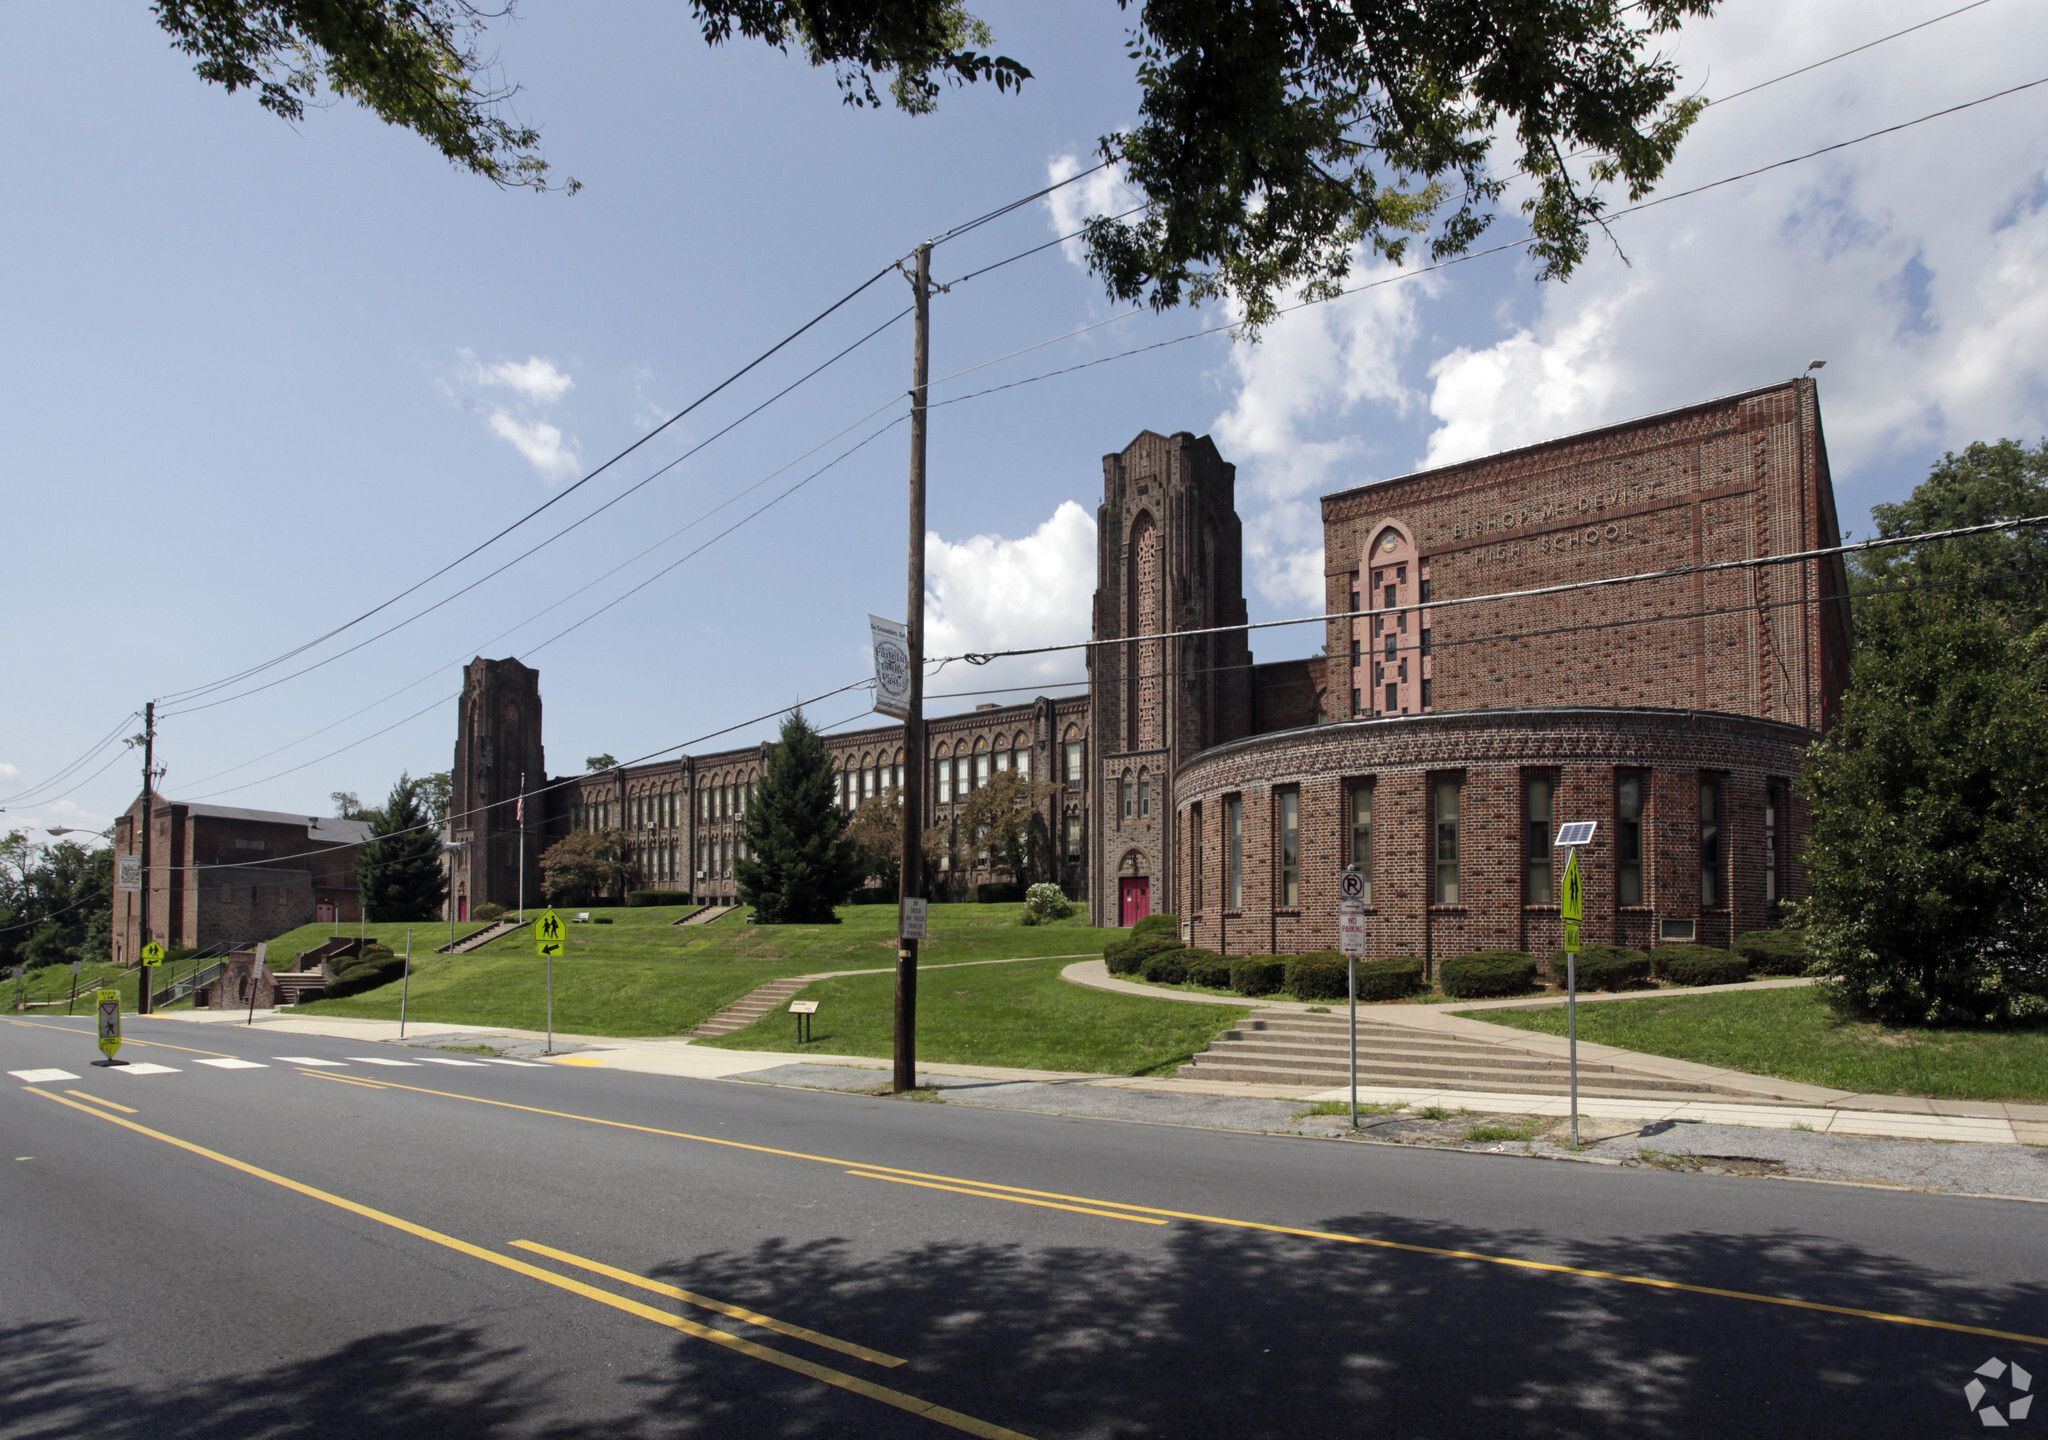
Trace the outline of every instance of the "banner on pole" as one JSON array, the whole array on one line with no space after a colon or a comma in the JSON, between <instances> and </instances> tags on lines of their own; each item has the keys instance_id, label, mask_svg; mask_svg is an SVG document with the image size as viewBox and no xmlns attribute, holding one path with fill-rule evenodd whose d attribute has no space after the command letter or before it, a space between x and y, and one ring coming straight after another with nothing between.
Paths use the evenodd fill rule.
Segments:
<instances>
[{"instance_id":1,"label":"banner on pole","mask_svg":"<svg viewBox=\"0 0 2048 1440\"><path fill-rule=\"evenodd\" d=\"M142 870L140 855L119 855L117 859L117 889L121 891L139 892L142 887Z\"/></svg>"},{"instance_id":2,"label":"banner on pole","mask_svg":"<svg viewBox=\"0 0 2048 1440\"><path fill-rule=\"evenodd\" d=\"M911 673L907 625L869 614L875 665L876 683L874 710L901 719L909 716L911 688Z\"/></svg>"}]
</instances>

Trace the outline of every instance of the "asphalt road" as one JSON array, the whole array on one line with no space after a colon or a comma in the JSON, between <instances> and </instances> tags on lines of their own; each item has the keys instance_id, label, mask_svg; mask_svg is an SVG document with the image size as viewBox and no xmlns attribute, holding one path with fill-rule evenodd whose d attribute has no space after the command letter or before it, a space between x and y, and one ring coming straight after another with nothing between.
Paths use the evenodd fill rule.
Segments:
<instances>
[{"instance_id":1,"label":"asphalt road","mask_svg":"<svg viewBox=\"0 0 2048 1440\"><path fill-rule=\"evenodd\" d=\"M127 1073L99 1069L86 1021L0 1021L0 1437L705 1437L978 1436L1082 1437L1958 1435L1983 1431L1964 1387L1995 1356L1980 1404L2008 1406L2048 1368L2048 1211L2037 1205L1196 1130L557 1066L444 1063L458 1055L130 1018Z\"/></svg>"}]
</instances>

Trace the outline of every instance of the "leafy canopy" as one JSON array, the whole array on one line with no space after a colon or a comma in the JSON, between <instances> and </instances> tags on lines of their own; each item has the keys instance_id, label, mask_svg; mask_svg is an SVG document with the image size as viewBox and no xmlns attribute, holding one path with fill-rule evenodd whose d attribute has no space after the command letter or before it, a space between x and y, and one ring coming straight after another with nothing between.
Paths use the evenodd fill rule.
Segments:
<instances>
[{"instance_id":1,"label":"leafy canopy","mask_svg":"<svg viewBox=\"0 0 2048 1440\"><path fill-rule=\"evenodd\" d=\"M382 809L369 814L372 838L357 850L356 873L365 916L374 922L436 920L446 893L446 878L441 861L441 836L431 824L425 799L428 783L402 772Z\"/></svg>"},{"instance_id":2,"label":"leafy canopy","mask_svg":"<svg viewBox=\"0 0 2048 1440\"><path fill-rule=\"evenodd\" d=\"M546 850L540 860L548 900L592 899L629 890L636 878L632 844L625 831L617 826L593 830L573 832Z\"/></svg>"},{"instance_id":3,"label":"leafy canopy","mask_svg":"<svg viewBox=\"0 0 2048 1440\"><path fill-rule=\"evenodd\" d=\"M1009 874L1013 880L1021 881L1044 851L1044 819L1038 812L1055 788L1047 783L1030 781L1014 769L995 772L957 811L958 845L992 868Z\"/></svg>"},{"instance_id":4,"label":"leafy canopy","mask_svg":"<svg viewBox=\"0 0 2048 1440\"><path fill-rule=\"evenodd\" d=\"M889 891L899 890L902 867L902 824L901 791L891 788L861 802L847 821L845 833L855 852L868 884Z\"/></svg>"},{"instance_id":5,"label":"leafy canopy","mask_svg":"<svg viewBox=\"0 0 2048 1440\"><path fill-rule=\"evenodd\" d=\"M66 839L53 844L34 844L19 830L0 838L0 968L21 964L31 969L76 960L93 963L106 962L111 952L111 896L113 877L112 847L87 848Z\"/></svg>"},{"instance_id":6,"label":"leafy canopy","mask_svg":"<svg viewBox=\"0 0 2048 1440\"><path fill-rule=\"evenodd\" d=\"M1812 894L1804 904L1806 949L1831 1001L1902 1025L2006 1021L2048 1013L2048 620L2048 576L2015 572L2040 569L2042 537L2029 530L1927 543L1866 558L1858 565L1857 654L1841 716L1815 751L1804 780L1814 824L1807 859ZM2048 513L2048 449L2002 441L1946 456L1907 502L1875 509L1881 533L1896 535Z\"/></svg>"},{"instance_id":7,"label":"leafy canopy","mask_svg":"<svg viewBox=\"0 0 2048 1440\"><path fill-rule=\"evenodd\" d=\"M1131 17L1127 48L1141 95L1137 124L1097 144L1145 204L1139 215L1094 217L1086 232L1091 264L1113 296L1162 308L1214 298L1234 301L1253 334L1295 293L1316 300L1338 295L1361 252L1400 262L1418 236L1436 261L1469 252L1517 175L1527 181L1520 203L1546 278L1570 275L1607 212L1610 189L1638 201L1661 176L1704 101L1676 95L1677 67L1656 46L1687 17L1711 15L1720 0L1116 0ZM550 187L537 131L508 114L516 89L499 81L476 43L491 21L510 15L461 0L157 0L156 16L206 81L256 91L263 106L295 121L322 86L420 134L457 165L506 186ZM880 106L879 83L903 112L931 113L945 83L1019 89L1032 72L1016 58L991 52L993 33L958 0L690 0L707 44L751 38L833 70L847 104ZM1495 166L1496 145L1512 156L1512 167Z\"/></svg>"},{"instance_id":8,"label":"leafy canopy","mask_svg":"<svg viewBox=\"0 0 2048 1440\"><path fill-rule=\"evenodd\" d=\"M835 906L846 901L863 880L864 864L844 834L845 818L836 805L836 776L822 738L798 708L781 725L780 743L771 748L758 788L741 826L744 847L734 866L740 899L754 907L756 924L836 924Z\"/></svg>"}]
</instances>

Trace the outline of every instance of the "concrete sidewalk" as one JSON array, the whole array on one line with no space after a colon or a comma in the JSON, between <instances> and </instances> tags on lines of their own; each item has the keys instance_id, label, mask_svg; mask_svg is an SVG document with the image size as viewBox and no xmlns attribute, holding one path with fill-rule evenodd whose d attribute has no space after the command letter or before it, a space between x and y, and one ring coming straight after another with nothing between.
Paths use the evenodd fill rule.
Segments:
<instances>
[{"instance_id":1,"label":"concrete sidewalk","mask_svg":"<svg viewBox=\"0 0 2048 1440\"><path fill-rule=\"evenodd\" d=\"M1602 1122L1697 1123L1866 1137L2048 1146L2048 1107L1864 1096L1779 1082L1760 1082L1837 1099L1795 1104L1795 1097L1753 1104L1695 1100L1580 1099L1579 1114ZM538 1031L434 1022L410 1023L401 1042L397 1022L336 1017L295 1017L289 1012L257 1010L253 1028L276 1034L302 1034L435 1048L488 1044L515 1058L548 1058L557 1063L699 1079L758 1079L777 1083L767 1072L788 1066L828 1066L875 1073L878 1085L891 1067L887 1059L805 1052L741 1051L702 1046L680 1037L626 1039L556 1032L553 1055L543 1054L547 1036ZM1232 1100L1316 1102L1348 1099L1349 1087L1334 1089L1049 1071L924 1061L919 1076L1022 1083ZM1565 1097L1417 1087L1360 1087L1359 1099L1364 1104L1494 1114L1566 1116L1570 1109ZM202 1025L244 1025L246 1011L179 1011L155 1017ZM1527 1041L1532 1034L1465 1020L1463 1024L1511 1040ZM1581 1053L1626 1053L1636 1065L1654 1058L1582 1044ZM1459 1019L1426 1007L1403 1007L1443 1021ZM1075 1113L1092 1113L1077 1096Z\"/></svg>"}]
</instances>

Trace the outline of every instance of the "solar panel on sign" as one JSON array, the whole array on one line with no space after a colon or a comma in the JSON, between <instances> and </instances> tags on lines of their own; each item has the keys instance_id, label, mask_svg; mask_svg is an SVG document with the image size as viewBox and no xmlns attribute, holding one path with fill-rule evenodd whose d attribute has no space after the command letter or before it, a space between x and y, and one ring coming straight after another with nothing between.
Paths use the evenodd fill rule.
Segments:
<instances>
[{"instance_id":1,"label":"solar panel on sign","mask_svg":"<svg viewBox=\"0 0 2048 1440\"><path fill-rule=\"evenodd\" d=\"M1558 847L1576 847L1590 843L1596 827L1597 822L1570 822L1561 825L1554 843Z\"/></svg>"}]
</instances>

